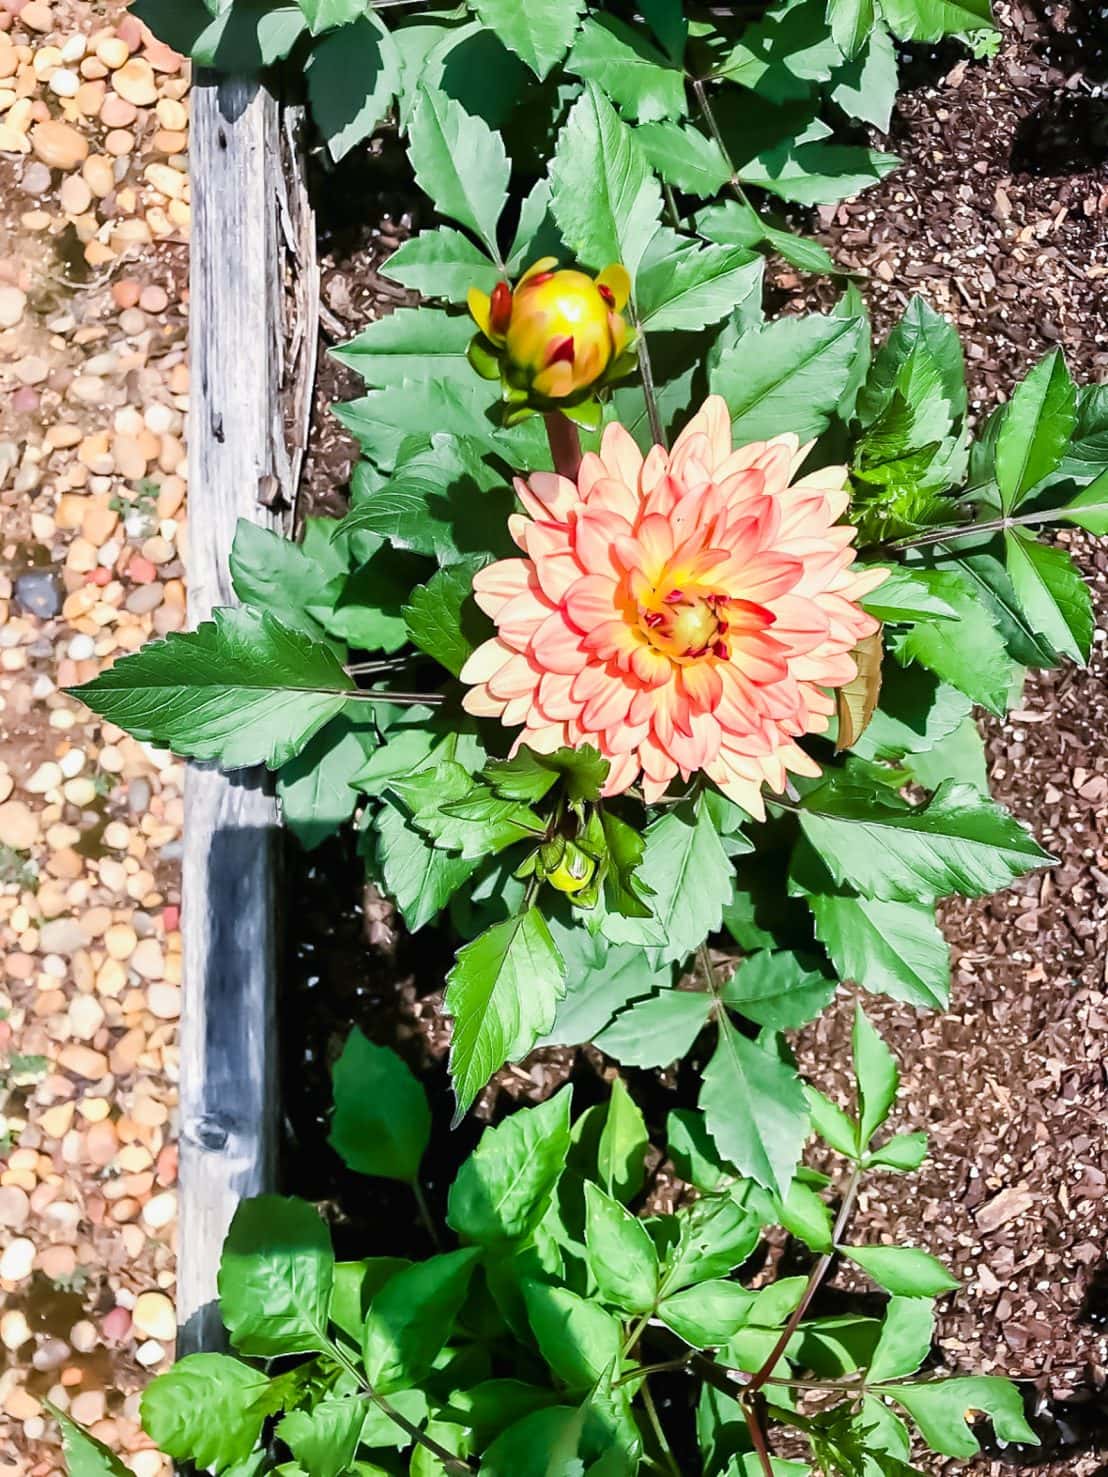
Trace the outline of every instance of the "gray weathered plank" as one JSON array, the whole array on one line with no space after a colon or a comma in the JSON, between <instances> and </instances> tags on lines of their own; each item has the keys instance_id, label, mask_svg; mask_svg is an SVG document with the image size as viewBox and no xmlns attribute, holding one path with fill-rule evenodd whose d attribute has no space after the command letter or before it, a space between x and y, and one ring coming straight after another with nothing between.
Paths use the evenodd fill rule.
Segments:
<instances>
[{"instance_id":1,"label":"gray weathered plank","mask_svg":"<svg viewBox=\"0 0 1108 1477\"><path fill-rule=\"evenodd\" d=\"M282 162L285 125L276 99L255 81L199 74L193 86L191 135L192 213L190 304L191 381L188 581L191 623L206 619L213 606L234 603L227 562L237 520L243 516L279 529L283 519L271 509L293 505L306 429L298 403L292 449L287 446L284 402L297 366L285 364L290 322L307 302L298 330L301 366L314 367L314 235L305 197L294 172L286 182ZM181 1031L180 1223L177 1295L181 1354L221 1345L215 1283L222 1240L239 1199L275 1186L278 1116L275 987L279 956L281 831L269 777L254 771L225 776L210 768L193 765L186 780L183 873L184 980Z\"/></svg>"}]
</instances>

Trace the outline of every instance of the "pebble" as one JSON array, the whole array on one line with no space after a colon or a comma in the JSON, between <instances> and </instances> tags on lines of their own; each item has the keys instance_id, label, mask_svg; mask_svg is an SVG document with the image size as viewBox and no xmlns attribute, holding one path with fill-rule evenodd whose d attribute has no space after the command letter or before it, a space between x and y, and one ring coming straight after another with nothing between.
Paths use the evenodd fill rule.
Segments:
<instances>
[{"instance_id":1,"label":"pebble","mask_svg":"<svg viewBox=\"0 0 1108 1477\"><path fill-rule=\"evenodd\" d=\"M175 1192L167 1191L153 1197L142 1210L142 1219L150 1229L159 1230L173 1223L177 1213L177 1197Z\"/></svg>"},{"instance_id":2,"label":"pebble","mask_svg":"<svg viewBox=\"0 0 1108 1477\"><path fill-rule=\"evenodd\" d=\"M45 794L60 787L63 777L60 766L55 761L46 761L39 765L25 783L24 787L30 794Z\"/></svg>"},{"instance_id":3,"label":"pebble","mask_svg":"<svg viewBox=\"0 0 1108 1477\"><path fill-rule=\"evenodd\" d=\"M30 1214L30 1201L26 1191L18 1186L3 1184L0 1188L0 1226L10 1230L21 1230L26 1224Z\"/></svg>"},{"instance_id":4,"label":"pebble","mask_svg":"<svg viewBox=\"0 0 1108 1477\"><path fill-rule=\"evenodd\" d=\"M175 1310L172 1302L164 1293L151 1291L139 1295L131 1312L136 1333L146 1338L170 1342L176 1338L177 1327Z\"/></svg>"},{"instance_id":5,"label":"pebble","mask_svg":"<svg viewBox=\"0 0 1108 1477\"><path fill-rule=\"evenodd\" d=\"M19 1282L28 1278L32 1271L35 1255L35 1245L30 1239L19 1237L9 1242L0 1255L0 1280Z\"/></svg>"},{"instance_id":6,"label":"pebble","mask_svg":"<svg viewBox=\"0 0 1108 1477\"><path fill-rule=\"evenodd\" d=\"M77 167L89 156L89 141L72 126L58 120L36 123L29 132L32 149L41 161L52 168L68 171Z\"/></svg>"},{"instance_id":7,"label":"pebble","mask_svg":"<svg viewBox=\"0 0 1108 1477\"><path fill-rule=\"evenodd\" d=\"M70 955L87 946L88 940L85 930L75 918L63 917L47 921L40 930L39 947L44 953Z\"/></svg>"},{"instance_id":8,"label":"pebble","mask_svg":"<svg viewBox=\"0 0 1108 1477\"><path fill-rule=\"evenodd\" d=\"M168 984L156 983L151 985L147 993L147 1003L151 1012L156 1018L164 1020L173 1020L178 1018L180 1014L181 996L180 987Z\"/></svg>"},{"instance_id":9,"label":"pebble","mask_svg":"<svg viewBox=\"0 0 1108 1477\"><path fill-rule=\"evenodd\" d=\"M40 830L38 818L23 801L11 800L0 804L0 844L7 846L16 851L30 851L38 839Z\"/></svg>"},{"instance_id":10,"label":"pebble","mask_svg":"<svg viewBox=\"0 0 1108 1477\"><path fill-rule=\"evenodd\" d=\"M4 1313L0 1319L0 1341L9 1351L14 1352L31 1339L31 1330L23 1311L16 1309Z\"/></svg>"},{"instance_id":11,"label":"pebble","mask_svg":"<svg viewBox=\"0 0 1108 1477\"><path fill-rule=\"evenodd\" d=\"M23 291L17 287L9 284L0 284L0 328L6 329L14 326L21 321L26 307L26 297Z\"/></svg>"},{"instance_id":12,"label":"pebble","mask_svg":"<svg viewBox=\"0 0 1108 1477\"><path fill-rule=\"evenodd\" d=\"M127 101L137 106L147 106L157 102L157 86L153 70L149 63L141 58L133 57L115 72L112 78L112 85L118 94Z\"/></svg>"},{"instance_id":13,"label":"pebble","mask_svg":"<svg viewBox=\"0 0 1108 1477\"><path fill-rule=\"evenodd\" d=\"M52 619L61 608L61 596L56 577L51 573L36 570L20 574L14 582L15 599L24 611L43 620Z\"/></svg>"}]
</instances>

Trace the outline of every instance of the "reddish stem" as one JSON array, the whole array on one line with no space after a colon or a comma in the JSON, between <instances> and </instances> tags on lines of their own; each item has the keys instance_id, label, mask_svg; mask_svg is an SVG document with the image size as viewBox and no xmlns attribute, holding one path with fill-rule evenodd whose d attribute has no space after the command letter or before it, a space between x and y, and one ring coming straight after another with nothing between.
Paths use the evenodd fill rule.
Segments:
<instances>
[{"instance_id":1,"label":"reddish stem","mask_svg":"<svg viewBox=\"0 0 1108 1477\"><path fill-rule=\"evenodd\" d=\"M559 411L545 412L544 419L556 472L576 482L582 457L579 433L576 425Z\"/></svg>"}]
</instances>

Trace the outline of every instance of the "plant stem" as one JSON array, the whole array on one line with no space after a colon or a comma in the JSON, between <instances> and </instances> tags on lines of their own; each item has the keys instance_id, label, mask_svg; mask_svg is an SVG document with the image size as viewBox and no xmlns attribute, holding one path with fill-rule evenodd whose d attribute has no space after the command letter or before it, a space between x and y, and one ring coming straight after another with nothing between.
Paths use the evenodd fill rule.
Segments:
<instances>
[{"instance_id":1,"label":"plant stem","mask_svg":"<svg viewBox=\"0 0 1108 1477\"><path fill-rule=\"evenodd\" d=\"M391 702L400 705L416 705L439 706L446 700L442 693L430 693L424 694L403 692L386 689L352 689L348 691L333 689L335 695L351 700Z\"/></svg>"},{"instance_id":2,"label":"plant stem","mask_svg":"<svg viewBox=\"0 0 1108 1477\"><path fill-rule=\"evenodd\" d=\"M756 1398L748 1402L745 1392L740 1398L740 1404L748 1429L754 1449L757 1455L765 1477L774 1477L772 1459L761 1409L761 1402Z\"/></svg>"},{"instance_id":3,"label":"plant stem","mask_svg":"<svg viewBox=\"0 0 1108 1477\"><path fill-rule=\"evenodd\" d=\"M695 1351L691 1350L685 1357L637 1367L629 1371L613 1382L613 1388L618 1388L623 1385L656 1373L670 1372L681 1369L686 1368L695 1356Z\"/></svg>"},{"instance_id":4,"label":"plant stem","mask_svg":"<svg viewBox=\"0 0 1108 1477\"><path fill-rule=\"evenodd\" d=\"M376 674L401 670L409 664L410 658L400 658L372 661L349 663L344 666L344 671L351 676Z\"/></svg>"},{"instance_id":5,"label":"plant stem","mask_svg":"<svg viewBox=\"0 0 1108 1477\"><path fill-rule=\"evenodd\" d=\"M734 163L711 106L703 79L692 79L692 85L701 113L713 139L722 154L729 171L728 184L739 203L752 209L750 202L738 179Z\"/></svg>"},{"instance_id":6,"label":"plant stem","mask_svg":"<svg viewBox=\"0 0 1108 1477\"><path fill-rule=\"evenodd\" d=\"M582 455L578 427L559 411L552 411L544 414L545 425L556 472L576 482Z\"/></svg>"},{"instance_id":7,"label":"plant stem","mask_svg":"<svg viewBox=\"0 0 1108 1477\"><path fill-rule=\"evenodd\" d=\"M908 549L946 542L956 539L987 533L1004 531L1012 527L1048 523L1063 518L1068 510L1064 508L1051 508L1016 516L1007 516L978 523L957 525L895 540L888 546L892 549Z\"/></svg>"},{"instance_id":8,"label":"plant stem","mask_svg":"<svg viewBox=\"0 0 1108 1477\"><path fill-rule=\"evenodd\" d=\"M674 1477L681 1477L681 1473L665 1435L648 1383L645 1379L642 1386L642 1394L644 1406L667 1465Z\"/></svg>"},{"instance_id":9,"label":"plant stem","mask_svg":"<svg viewBox=\"0 0 1108 1477\"><path fill-rule=\"evenodd\" d=\"M832 1262L835 1248L843 1235L855 1205L863 1171L861 1165L854 1165L832 1233L832 1249L822 1254L812 1270L800 1301L783 1328L782 1332L770 1353L751 1381L748 1390L755 1395L768 1381L803 1318Z\"/></svg>"},{"instance_id":10,"label":"plant stem","mask_svg":"<svg viewBox=\"0 0 1108 1477\"><path fill-rule=\"evenodd\" d=\"M653 1310L645 1314L633 1325L622 1352L622 1358L628 1358L653 1315Z\"/></svg>"},{"instance_id":11,"label":"plant stem","mask_svg":"<svg viewBox=\"0 0 1108 1477\"><path fill-rule=\"evenodd\" d=\"M427 1232L436 1251L442 1251L442 1241L437 1227L431 1214L426 1197L419 1179L415 1178L409 1182L413 1194L417 1205L420 1220Z\"/></svg>"},{"instance_id":12,"label":"plant stem","mask_svg":"<svg viewBox=\"0 0 1108 1477\"><path fill-rule=\"evenodd\" d=\"M337 1341L325 1338L326 1351L353 1377L384 1414L402 1429L414 1443L423 1446L433 1454L452 1477L471 1477L473 1470L469 1464L422 1431L392 1406L386 1398L378 1394L359 1367Z\"/></svg>"},{"instance_id":13,"label":"plant stem","mask_svg":"<svg viewBox=\"0 0 1108 1477\"><path fill-rule=\"evenodd\" d=\"M632 306L632 319L638 332L637 343L637 352L643 392L650 426L652 443L664 447L666 446L664 431L658 407L652 364L645 334L642 330L637 314Z\"/></svg>"}]
</instances>

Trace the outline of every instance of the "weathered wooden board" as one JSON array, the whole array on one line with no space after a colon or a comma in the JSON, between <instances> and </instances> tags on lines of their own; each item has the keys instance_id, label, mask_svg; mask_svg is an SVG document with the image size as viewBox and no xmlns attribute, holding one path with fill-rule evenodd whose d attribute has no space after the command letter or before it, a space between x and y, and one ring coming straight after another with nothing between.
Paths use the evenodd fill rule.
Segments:
<instances>
[{"instance_id":1,"label":"weathered wooden board","mask_svg":"<svg viewBox=\"0 0 1108 1477\"><path fill-rule=\"evenodd\" d=\"M206 618L214 606L234 603L227 558L240 516L281 529L294 502L304 444L317 337L313 225L292 144L297 120L254 80L216 78L201 72L193 87L191 143L192 219L190 300L191 400L189 435L189 605L192 625ZM274 1187L278 1118L275 992L281 945L280 867L282 839L272 787L264 772L230 775L193 765L186 780L183 879L184 982L181 1028L180 1220L177 1293L181 1354L220 1346L222 1335L216 1303L216 1276L223 1237L240 1198Z\"/></svg>"}]
</instances>

